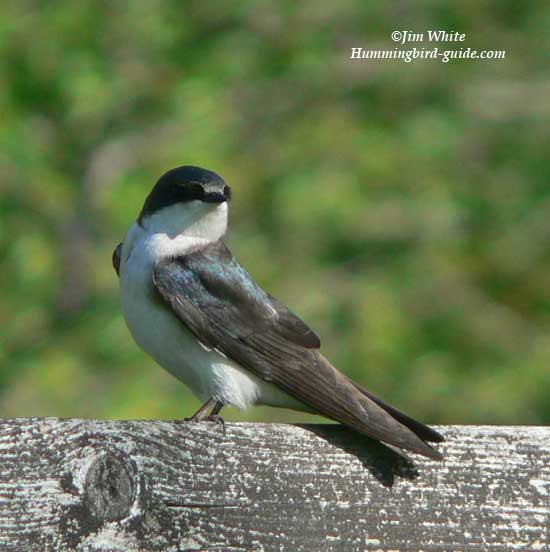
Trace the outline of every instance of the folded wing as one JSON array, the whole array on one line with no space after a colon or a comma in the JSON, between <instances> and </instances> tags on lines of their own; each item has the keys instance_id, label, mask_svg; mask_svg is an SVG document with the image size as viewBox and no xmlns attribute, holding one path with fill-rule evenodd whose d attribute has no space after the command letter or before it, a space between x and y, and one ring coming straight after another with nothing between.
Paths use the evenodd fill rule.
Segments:
<instances>
[{"instance_id":1,"label":"folded wing","mask_svg":"<svg viewBox=\"0 0 550 552\"><path fill-rule=\"evenodd\" d=\"M437 459L441 457L425 440L442 440L436 432L390 407L355 384L333 367L319 352L320 341L314 332L290 310L277 300L263 291L237 262L223 242L219 241L201 250L185 256L160 262L154 269L153 284L156 290L187 328L204 344L221 352L264 380L270 382L309 407L364 434L397 446Z\"/></svg>"}]
</instances>

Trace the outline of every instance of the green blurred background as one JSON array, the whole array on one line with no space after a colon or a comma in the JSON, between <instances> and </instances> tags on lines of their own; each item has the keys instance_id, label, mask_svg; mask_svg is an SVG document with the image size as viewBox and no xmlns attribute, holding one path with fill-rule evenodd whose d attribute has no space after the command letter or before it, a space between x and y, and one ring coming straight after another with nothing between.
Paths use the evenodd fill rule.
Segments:
<instances>
[{"instance_id":1,"label":"green blurred background","mask_svg":"<svg viewBox=\"0 0 550 552\"><path fill-rule=\"evenodd\" d=\"M110 255L139 211L145 196L163 171L181 164L196 164L219 172L234 189L228 244L260 284L292 307L321 335L324 353L343 371L416 417L432 423L549 424L550 324L550 96L549 53L550 3L542 1L378 2L355 1L201 2L8 2L0 4L0 275L0 412L2 416L69 416L123 418L179 418L190 415L200 404L188 391L137 348L127 330L118 305L118 286ZM505 61L351 61L349 48L392 49L391 30L421 31L438 28L467 33L465 48L507 50ZM243 414L227 409L226 419L304 421L306 415L259 407Z\"/></svg>"}]
</instances>

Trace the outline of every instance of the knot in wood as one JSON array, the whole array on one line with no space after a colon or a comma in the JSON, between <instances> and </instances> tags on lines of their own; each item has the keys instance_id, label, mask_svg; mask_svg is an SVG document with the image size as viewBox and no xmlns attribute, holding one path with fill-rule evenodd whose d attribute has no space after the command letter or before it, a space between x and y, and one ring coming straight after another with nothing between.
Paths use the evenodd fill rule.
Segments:
<instances>
[{"instance_id":1,"label":"knot in wood","mask_svg":"<svg viewBox=\"0 0 550 552\"><path fill-rule=\"evenodd\" d=\"M86 477L86 501L92 514L97 518L106 521L119 520L129 515L135 496L135 472L134 465L122 453L118 452L108 452L99 457L91 464Z\"/></svg>"}]
</instances>

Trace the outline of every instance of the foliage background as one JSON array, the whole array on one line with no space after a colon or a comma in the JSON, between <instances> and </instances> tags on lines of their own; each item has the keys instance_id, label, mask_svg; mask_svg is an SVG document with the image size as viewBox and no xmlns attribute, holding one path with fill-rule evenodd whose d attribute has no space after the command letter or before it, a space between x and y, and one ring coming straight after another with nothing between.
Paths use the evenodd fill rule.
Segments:
<instances>
[{"instance_id":1,"label":"foliage background","mask_svg":"<svg viewBox=\"0 0 550 552\"><path fill-rule=\"evenodd\" d=\"M199 406L184 386L153 364L132 342L120 313L111 253L139 211L144 198L160 174L179 164L196 164L218 171L234 189L229 243L236 255L264 287L289 304L322 336L324 352L346 373L422 420L441 423L549 423L550 309L549 77L548 68L550 4L546 2L383 2L306 0L299 2L241 1L64 2L7 2L0 4L0 365L0 411L2 416L60 416L181 418ZM506 61L350 61L350 48L394 49L389 33L396 30L448 29L467 33L466 48L507 50ZM228 419L305 420L305 415L260 407L244 414L228 411Z\"/></svg>"}]
</instances>

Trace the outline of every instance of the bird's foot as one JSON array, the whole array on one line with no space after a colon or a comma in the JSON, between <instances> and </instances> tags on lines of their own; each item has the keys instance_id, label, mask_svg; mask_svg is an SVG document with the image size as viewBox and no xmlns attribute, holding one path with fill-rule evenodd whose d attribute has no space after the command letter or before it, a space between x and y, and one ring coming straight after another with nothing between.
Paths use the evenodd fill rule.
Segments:
<instances>
[{"instance_id":1,"label":"bird's foot","mask_svg":"<svg viewBox=\"0 0 550 552\"><path fill-rule=\"evenodd\" d=\"M222 430L225 435L226 431L225 422L222 417L216 414L212 414L207 416L199 418L193 416L188 418L184 418L184 421L187 422L202 423L207 422L216 424L216 427Z\"/></svg>"},{"instance_id":2,"label":"bird's foot","mask_svg":"<svg viewBox=\"0 0 550 552\"><path fill-rule=\"evenodd\" d=\"M185 418L185 421L196 422L207 422L216 423L217 426L222 428L225 434L225 423L222 417L218 415L219 412L224 404L212 398L204 404L201 407L191 418ZM210 413L207 411L212 407L213 407Z\"/></svg>"},{"instance_id":3,"label":"bird's foot","mask_svg":"<svg viewBox=\"0 0 550 552\"><path fill-rule=\"evenodd\" d=\"M216 414L210 414L206 419L206 421L216 424L217 428L220 428L223 432L225 435L226 431L225 422L223 418L220 416Z\"/></svg>"}]
</instances>

